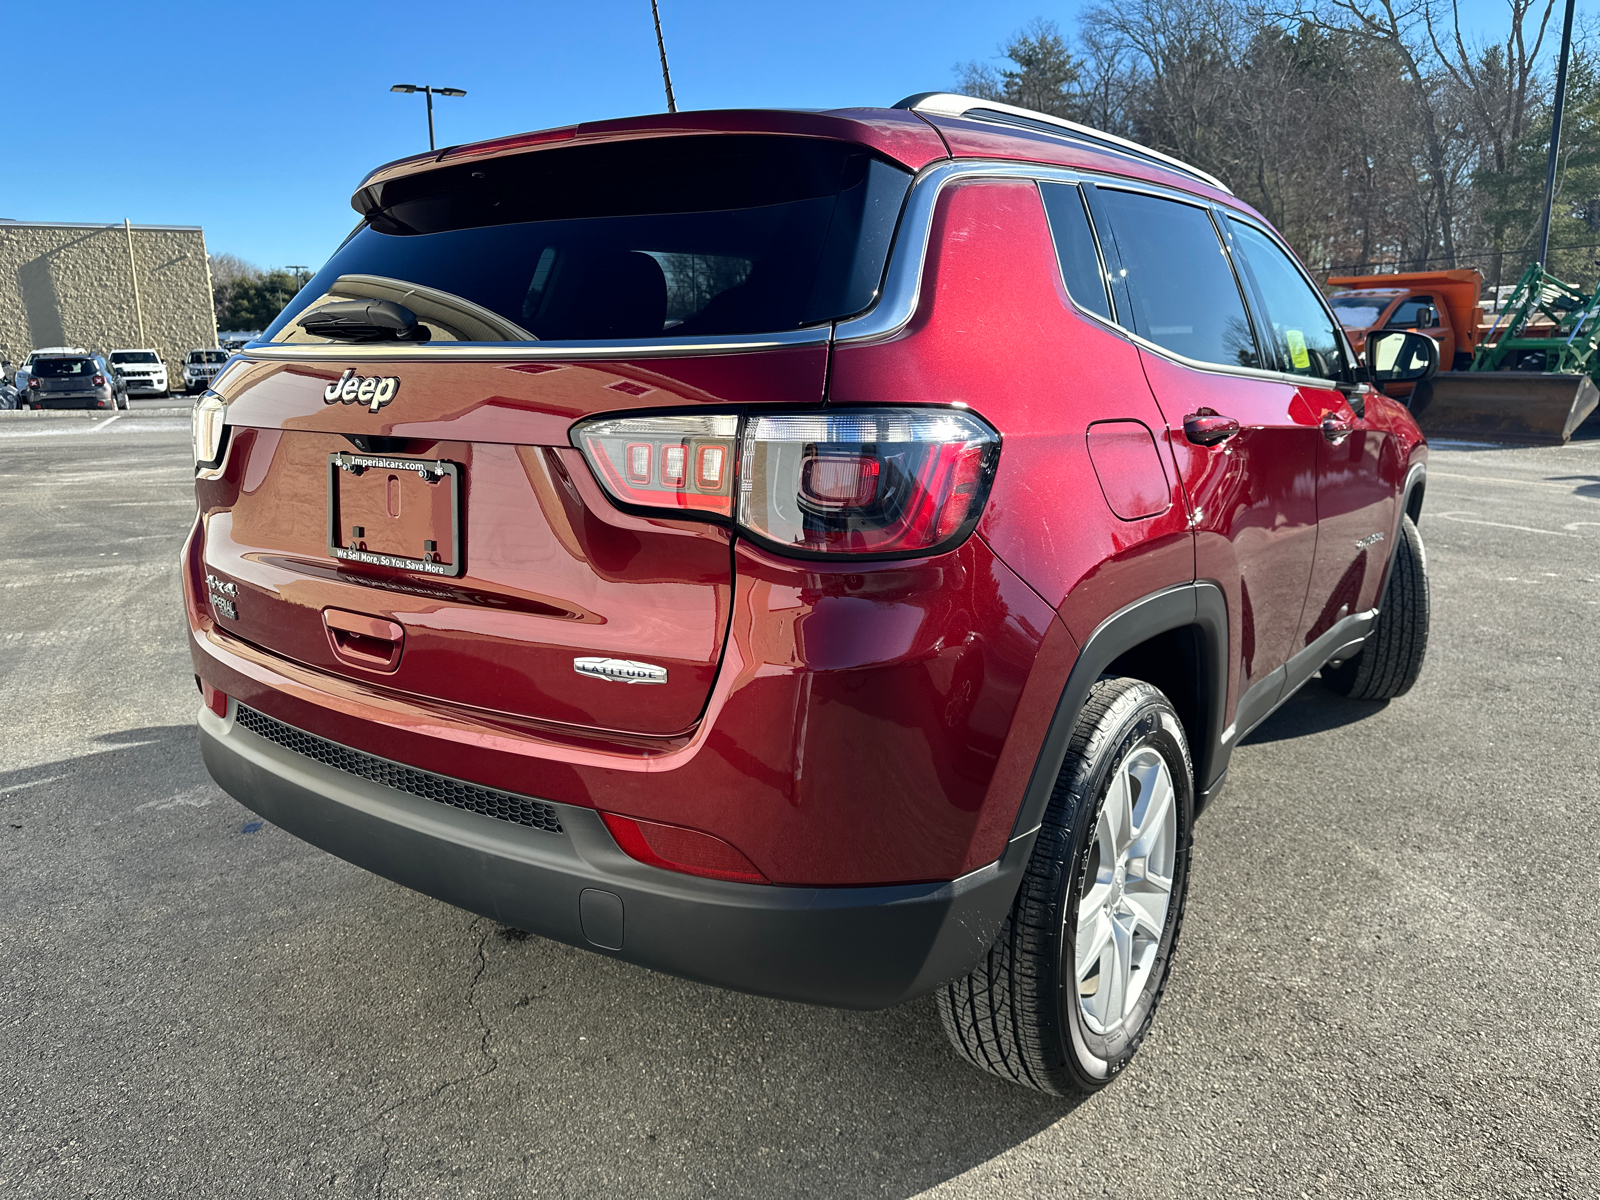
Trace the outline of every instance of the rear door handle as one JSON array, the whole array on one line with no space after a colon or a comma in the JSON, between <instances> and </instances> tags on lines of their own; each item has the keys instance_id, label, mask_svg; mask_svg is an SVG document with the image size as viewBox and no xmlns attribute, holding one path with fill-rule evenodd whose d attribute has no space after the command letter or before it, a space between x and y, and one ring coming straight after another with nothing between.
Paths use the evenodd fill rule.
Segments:
<instances>
[{"instance_id":1,"label":"rear door handle","mask_svg":"<svg viewBox=\"0 0 1600 1200\"><path fill-rule=\"evenodd\" d=\"M1328 413L1322 418L1321 425L1322 434L1331 443L1337 445L1347 438L1354 430L1353 423L1347 418L1337 413Z\"/></svg>"},{"instance_id":2,"label":"rear door handle","mask_svg":"<svg viewBox=\"0 0 1600 1200\"><path fill-rule=\"evenodd\" d=\"M1222 443L1239 432L1240 426L1236 419L1222 415L1209 408L1203 408L1185 417L1183 422L1184 434L1191 443L1204 446L1212 446Z\"/></svg>"},{"instance_id":3,"label":"rear door handle","mask_svg":"<svg viewBox=\"0 0 1600 1200\"><path fill-rule=\"evenodd\" d=\"M391 672L397 668L404 642L404 628L396 622L332 608L323 610L323 618L330 642L337 656L350 664L378 671Z\"/></svg>"}]
</instances>

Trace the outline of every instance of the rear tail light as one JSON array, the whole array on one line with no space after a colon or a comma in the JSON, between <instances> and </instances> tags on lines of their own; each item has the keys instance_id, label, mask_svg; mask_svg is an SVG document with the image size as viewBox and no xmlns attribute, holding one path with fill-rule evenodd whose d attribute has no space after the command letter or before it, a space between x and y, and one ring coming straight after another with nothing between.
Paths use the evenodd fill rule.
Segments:
<instances>
[{"instance_id":1,"label":"rear tail light","mask_svg":"<svg viewBox=\"0 0 1600 1200\"><path fill-rule=\"evenodd\" d=\"M192 415L192 437L194 458L198 467L214 467L220 460L225 441L226 425L226 405L221 396L208 390L199 398Z\"/></svg>"},{"instance_id":2,"label":"rear tail light","mask_svg":"<svg viewBox=\"0 0 1600 1200\"><path fill-rule=\"evenodd\" d=\"M104 376L100 374L96 374L93 378L93 385L97 387L105 386L106 381Z\"/></svg>"},{"instance_id":3,"label":"rear tail light","mask_svg":"<svg viewBox=\"0 0 1600 1200\"><path fill-rule=\"evenodd\" d=\"M587 421L574 428L573 437L608 493L623 505L701 513L727 518L733 515L733 494L730 465L739 428L736 415L674 415L658 417L616 418Z\"/></svg>"},{"instance_id":4,"label":"rear tail light","mask_svg":"<svg viewBox=\"0 0 1600 1200\"><path fill-rule=\"evenodd\" d=\"M28 381L28 387L31 389L36 390L40 388L40 384L38 378L30 377Z\"/></svg>"},{"instance_id":5,"label":"rear tail light","mask_svg":"<svg viewBox=\"0 0 1600 1200\"><path fill-rule=\"evenodd\" d=\"M970 532L982 511L998 459L1000 438L990 426L969 412L954 409L866 408L772 415L672 415L590 420L576 425L572 436L610 496L624 506L733 519L744 534L773 548L803 556L911 557L943 551Z\"/></svg>"}]
</instances>

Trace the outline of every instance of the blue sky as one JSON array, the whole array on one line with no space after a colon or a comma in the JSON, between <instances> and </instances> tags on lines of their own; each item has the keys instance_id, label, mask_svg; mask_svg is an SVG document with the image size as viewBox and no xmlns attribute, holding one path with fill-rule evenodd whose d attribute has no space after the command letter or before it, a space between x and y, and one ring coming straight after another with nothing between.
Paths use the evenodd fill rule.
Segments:
<instances>
[{"instance_id":1,"label":"blue sky","mask_svg":"<svg viewBox=\"0 0 1600 1200\"><path fill-rule=\"evenodd\" d=\"M427 147L422 97L390 94L395 81L464 87L467 98L435 100L440 145L664 108L648 0L498 3L481 0L255 5L77 0L11 0L5 27L9 84L0 91L0 144L5 150L0 216L28 220L117 221L204 225L211 252L236 254L259 265L320 264L354 224L347 196L368 168ZM1077 5L1024 0L884 2L838 0L765 5L754 0L660 0L679 108L818 107L892 103L905 94L949 86L956 61L994 56L999 43L1037 14L1072 28ZM1490 0L1469 0L1486 32L1501 7Z\"/></svg>"}]
</instances>

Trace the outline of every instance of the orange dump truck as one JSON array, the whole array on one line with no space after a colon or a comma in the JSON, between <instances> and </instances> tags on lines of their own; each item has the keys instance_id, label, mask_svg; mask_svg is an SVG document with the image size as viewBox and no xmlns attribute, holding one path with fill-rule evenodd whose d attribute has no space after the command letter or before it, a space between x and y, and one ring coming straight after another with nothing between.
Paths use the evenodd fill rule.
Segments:
<instances>
[{"instance_id":1,"label":"orange dump truck","mask_svg":"<svg viewBox=\"0 0 1600 1200\"><path fill-rule=\"evenodd\" d=\"M1600 303L1561 284L1544 288L1542 273L1527 294L1539 293L1534 301L1518 305L1522 284L1507 302L1505 323L1484 325L1480 301L1484 279L1475 269L1451 270L1328 278L1330 304L1358 353L1363 353L1367 335L1388 328L1425 333L1439 345L1440 375L1416 385L1390 385L1393 395L1404 396L1424 433L1430 437L1523 444L1564 444L1600 403L1600 392L1581 364L1575 371L1563 358L1580 332L1593 341ZM1488 339L1484 354L1476 354Z\"/></svg>"},{"instance_id":2,"label":"orange dump truck","mask_svg":"<svg viewBox=\"0 0 1600 1200\"><path fill-rule=\"evenodd\" d=\"M1363 351L1366 334L1382 329L1407 329L1427 334L1439 344L1441 371L1464 371L1470 366L1474 350L1483 334L1479 304L1484 280L1477 270L1459 269L1451 270L1349 277L1330 277L1326 283L1335 290L1328 300L1358 353Z\"/></svg>"}]
</instances>

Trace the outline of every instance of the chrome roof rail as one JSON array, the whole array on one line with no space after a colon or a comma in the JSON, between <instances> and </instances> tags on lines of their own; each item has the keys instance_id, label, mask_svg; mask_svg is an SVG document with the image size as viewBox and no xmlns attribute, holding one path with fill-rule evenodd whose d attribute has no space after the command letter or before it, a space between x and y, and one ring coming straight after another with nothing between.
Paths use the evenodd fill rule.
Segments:
<instances>
[{"instance_id":1,"label":"chrome roof rail","mask_svg":"<svg viewBox=\"0 0 1600 1200\"><path fill-rule=\"evenodd\" d=\"M906 97L892 107L931 115L975 119L1030 130L1081 144L1088 148L1112 153L1178 172L1233 196L1232 189L1216 177L1180 160L1129 140L1058 117L995 101L951 93L929 92Z\"/></svg>"}]
</instances>

